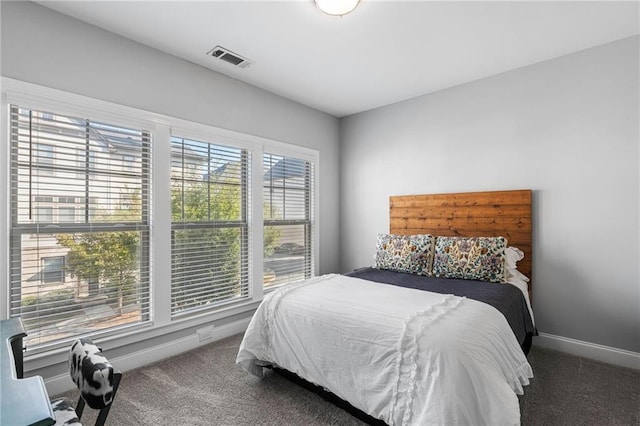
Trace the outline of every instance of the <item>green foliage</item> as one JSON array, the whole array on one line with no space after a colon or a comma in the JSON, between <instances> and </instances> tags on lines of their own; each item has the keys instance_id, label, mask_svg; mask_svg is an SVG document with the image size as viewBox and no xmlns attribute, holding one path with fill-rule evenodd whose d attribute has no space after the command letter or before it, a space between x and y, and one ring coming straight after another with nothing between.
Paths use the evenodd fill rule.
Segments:
<instances>
[{"instance_id":1,"label":"green foliage","mask_svg":"<svg viewBox=\"0 0 640 426\"><path fill-rule=\"evenodd\" d=\"M59 304L64 305L68 304L69 300L73 299L73 292L70 290L60 289L62 290L55 290L43 295L37 295L27 296L22 299L21 305L23 308L31 306L48 306L54 304Z\"/></svg>"},{"instance_id":2,"label":"green foliage","mask_svg":"<svg viewBox=\"0 0 640 426\"><path fill-rule=\"evenodd\" d=\"M228 163L225 173L214 176L208 181L192 180L173 180L171 188L171 210L173 223L186 223L184 228L174 227L172 242L172 287L173 309L178 311L185 308L178 301L186 299L191 306L216 302L237 295L242 281L241 251L246 250L244 229L240 227L214 227L220 223L243 221L241 198L242 185L238 180L240 164ZM137 276L140 239L139 233L123 231L56 235L58 244L68 248L66 267L71 274L90 283L103 283L109 299L117 298L121 310L126 300L134 295L138 280ZM138 221L140 217L140 196L132 192L116 210L97 212L97 222ZM267 227L264 231L264 256L269 257L280 242L281 234L277 227ZM192 227L188 224L204 224L212 226Z\"/></svg>"},{"instance_id":3,"label":"green foliage","mask_svg":"<svg viewBox=\"0 0 640 426\"><path fill-rule=\"evenodd\" d=\"M65 289L55 290L43 295L26 296L22 301L21 310L21 316L25 325L28 329L32 327L46 327L69 318L73 316L78 308L74 301L74 295L72 290ZM43 314L42 310L46 310L46 314Z\"/></svg>"},{"instance_id":4,"label":"green foliage","mask_svg":"<svg viewBox=\"0 0 640 426\"><path fill-rule=\"evenodd\" d=\"M131 294L136 288L138 281L136 273L138 269L138 248L140 244L140 234L135 231L121 231L117 232L104 232L69 234L57 234L56 239L58 244L69 249L66 262L66 267L70 274L88 282L91 284L101 282L108 288L112 288L117 293L118 307L122 311L125 296ZM112 212L100 212L97 216L98 220L105 222L113 221L113 219L125 221L139 216L140 208L140 197L134 195L129 197L126 205L121 205Z\"/></svg>"},{"instance_id":5,"label":"green foliage","mask_svg":"<svg viewBox=\"0 0 640 426\"><path fill-rule=\"evenodd\" d=\"M281 236L281 230L276 227L270 226L264 227L264 256L265 258L269 257L273 254L276 247L280 244Z\"/></svg>"},{"instance_id":6,"label":"green foliage","mask_svg":"<svg viewBox=\"0 0 640 426\"><path fill-rule=\"evenodd\" d=\"M119 308L122 308L123 297L134 289L137 283L136 276L139 240L139 234L134 231L117 232L84 233L78 234L60 234L55 236L59 245L69 248L67 258L66 267L72 275L89 282L101 281L108 287L113 287L118 291Z\"/></svg>"},{"instance_id":7,"label":"green foliage","mask_svg":"<svg viewBox=\"0 0 640 426\"><path fill-rule=\"evenodd\" d=\"M242 186L237 180L239 164L228 163L226 171L231 172L213 176L209 181L201 182L173 181L171 190L172 218L173 223L200 224L213 225L195 228L173 229L172 264L172 297L174 301L173 309L178 311L187 307L180 302L185 299L191 306L204 305L235 296L239 292L241 281L241 251L248 248L242 245L246 238L241 227L213 227L219 222L238 222L243 220L241 197Z\"/></svg>"},{"instance_id":8,"label":"green foliage","mask_svg":"<svg viewBox=\"0 0 640 426\"><path fill-rule=\"evenodd\" d=\"M266 259L272 255L273 255L275 248L280 244L281 236L281 231L278 227L270 226L264 227L264 243L263 254ZM269 201L265 201L263 208L263 217L267 219L282 219L282 215L274 205Z\"/></svg>"}]
</instances>

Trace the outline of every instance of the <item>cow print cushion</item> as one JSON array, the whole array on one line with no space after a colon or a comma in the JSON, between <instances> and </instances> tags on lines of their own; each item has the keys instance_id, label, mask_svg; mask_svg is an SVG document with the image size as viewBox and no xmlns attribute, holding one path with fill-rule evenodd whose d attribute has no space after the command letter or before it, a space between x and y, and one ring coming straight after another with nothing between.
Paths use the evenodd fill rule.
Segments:
<instances>
[{"instance_id":1,"label":"cow print cushion","mask_svg":"<svg viewBox=\"0 0 640 426\"><path fill-rule=\"evenodd\" d=\"M71 348L69 360L71 377L81 393L82 397L89 406L94 409L99 409L103 408L111 403L113 398L113 378L114 372L113 368L107 359L102 355L102 351L88 338L83 338L75 341Z\"/></svg>"},{"instance_id":2,"label":"cow print cushion","mask_svg":"<svg viewBox=\"0 0 640 426\"><path fill-rule=\"evenodd\" d=\"M51 404L54 414L56 422L54 426L82 426L78 418L70 400L65 398L61 398L51 402Z\"/></svg>"}]
</instances>

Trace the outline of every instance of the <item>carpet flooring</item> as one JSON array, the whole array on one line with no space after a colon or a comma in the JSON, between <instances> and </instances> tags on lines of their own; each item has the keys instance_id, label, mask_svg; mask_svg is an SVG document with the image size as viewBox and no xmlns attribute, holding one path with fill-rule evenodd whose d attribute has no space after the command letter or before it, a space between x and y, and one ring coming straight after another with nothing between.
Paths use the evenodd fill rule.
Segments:
<instances>
[{"instance_id":1,"label":"carpet flooring","mask_svg":"<svg viewBox=\"0 0 640 426\"><path fill-rule=\"evenodd\" d=\"M315 394L289 382L278 374L270 373L262 380L252 377L235 365L235 358L242 335L236 335L168 359L125 373L106 424L115 426L168 425L218 425L222 426L261 425L365 425L361 421ZM609 425L640 426L640 371L618 367L533 346L529 358L535 376L520 399L522 425ZM88 409L83 418L83 424L93 424L95 413ZM63 395L76 400L78 392L69 392Z\"/></svg>"}]
</instances>

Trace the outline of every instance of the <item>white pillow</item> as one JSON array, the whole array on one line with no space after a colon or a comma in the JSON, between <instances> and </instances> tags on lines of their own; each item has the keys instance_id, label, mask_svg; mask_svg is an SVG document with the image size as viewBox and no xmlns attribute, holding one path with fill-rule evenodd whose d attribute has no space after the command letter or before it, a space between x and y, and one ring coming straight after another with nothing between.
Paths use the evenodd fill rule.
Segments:
<instances>
[{"instance_id":1,"label":"white pillow","mask_svg":"<svg viewBox=\"0 0 640 426\"><path fill-rule=\"evenodd\" d=\"M519 280L524 280L525 283L529 281L529 279L517 270L517 262L524 258L524 254L521 250L516 247L507 247L505 250L505 282L510 282L515 279L521 281Z\"/></svg>"},{"instance_id":2,"label":"white pillow","mask_svg":"<svg viewBox=\"0 0 640 426\"><path fill-rule=\"evenodd\" d=\"M515 269L508 271L506 279L507 282L520 282L527 286L528 286L529 278L516 269Z\"/></svg>"},{"instance_id":3,"label":"white pillow","mask_svg":"<svg viewBox=\"0 0 640 426\"><path fill-rule=\"evenodd\" d=\"M519 248L510 246L505 249L505 263L508 268L516 269L516 263L524 258L524 253Z\"/></svg>"},{"instance_id":4,"label":"white pillow","mask_svg":"<svg viewBox=\"0 0 640 426\"><path fill-rule=\"evenodd\" d=\"M529 278L517 270L517 262L524 258L524 253L516 247L507 247L505 250L505 282L516 286L521 290L525 298L532 320L535 326L535 322L528 292L528 286Z\"/></svg>"}]
</instances>

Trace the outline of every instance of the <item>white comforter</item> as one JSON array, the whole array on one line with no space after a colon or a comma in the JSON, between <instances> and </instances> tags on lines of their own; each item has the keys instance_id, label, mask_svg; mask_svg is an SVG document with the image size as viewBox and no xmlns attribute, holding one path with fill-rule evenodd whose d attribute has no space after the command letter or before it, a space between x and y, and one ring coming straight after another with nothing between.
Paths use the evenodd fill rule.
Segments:
<instances>
[{"instance_id":1,"label":"white comforter","mask_svg":"<svg viewBox=\"0 0 640 426\"><path fill-rule=\"evenodd\" d=\"M470 299L376 283L339 275L325 275L283 288L267 295L252 319L240 347L236 362L249 372L262 377L261 365L272 364L293 372L311 382L321 386L363 411L392 425L503 425L521 423L517 395L534 374L503 315L491 306Z\"/></svg>"}]
</instances>

